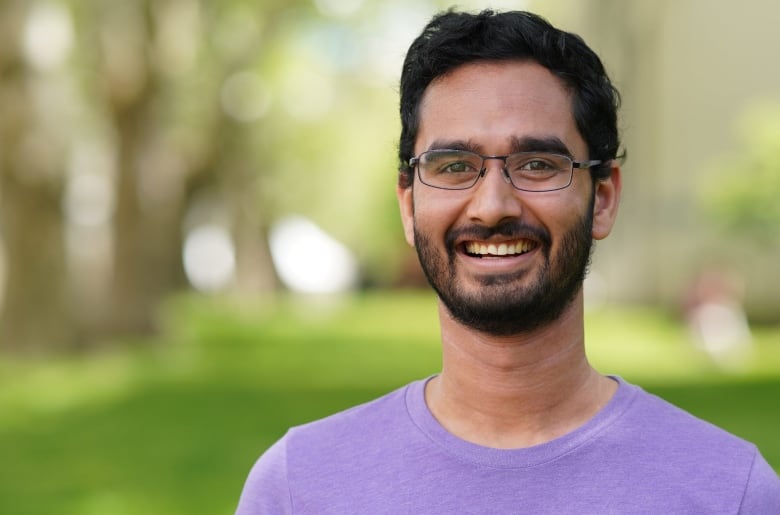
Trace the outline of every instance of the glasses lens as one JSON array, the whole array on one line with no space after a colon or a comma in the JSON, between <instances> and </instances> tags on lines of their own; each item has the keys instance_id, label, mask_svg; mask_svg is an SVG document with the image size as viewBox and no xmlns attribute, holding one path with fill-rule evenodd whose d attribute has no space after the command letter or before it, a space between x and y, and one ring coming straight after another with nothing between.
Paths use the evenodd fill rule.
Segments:
<instances>
[{"instance_id":1,"label":"glasses lens","mask_svg":"<svg viewBox=\"0 0 780 515\"><path fill-rule=\"evenodd\" d=\"M517 153L508 157L506 167L513 185L519 189L529 191L547 191L565 188L570 184L572 176L572 161L568 156L546 153Z\"/></svg>"},{"instance_id":2,"label":"glasses lens","mask_svg":"<svg viewBox=\"0 0 780 515\"><path fill-rule=\"evenodd\" d=\"M431 186L447 189L463 189L470 188L476 181L479 176L482 163L482 158L478 155L467 151L447 150L432 150L421 154L418 166L421 181Z\"/></svg>"}]
</instances>

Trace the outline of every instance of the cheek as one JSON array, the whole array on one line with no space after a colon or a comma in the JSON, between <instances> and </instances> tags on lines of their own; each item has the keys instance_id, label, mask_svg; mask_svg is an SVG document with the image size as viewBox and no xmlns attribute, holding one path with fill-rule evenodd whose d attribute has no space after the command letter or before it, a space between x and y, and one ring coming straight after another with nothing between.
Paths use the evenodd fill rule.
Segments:
<instances>
[{"instance_id":1,"label":"cheek","mask_svg":"<svg viewBox=\"0 0 780 515\"><path fill-rule=\"evenodd\" d=\"M575 195L570 194L569 190L563 190L556 192L535 194L524 203L524 221L530 224L543 227L553 239L553 246L557 246L563 236L567 234L575 226L579 225L583 217L587 216L587 212L590 208L589 198L581 194Z\"/></svg>"},{"instance_id":2,"label":"cheek","mask_svg":"<svg viewBox=\"0 0 780 515\"><path fill-rule=\"evenodd\" d=\"M439 194L439 190L432 190L429 188L422 187L413 193L411 206L413 215L416 223L419 227L437 225L447 220L455 220L457 216L457 202L452 198L443 196Z\"/></svg>"},{"instance_id":3,"label":"cheek","mask_svg":"<svg viewBox=\"0 0 780 515\"><path fill-rule=\"evenodd\" d=\"M425 234L426 234L430 240L435 238L433 233L436 231L435 214L431 212L431 210L426 208L425 206L418 203L414 206L413 210L412 225L411 229L414 231Z\"/></svg>"},{"instance_id":4,"label":"cheek","mask_svg":"<svg viewBox=\"0 0 780 515\"><path fill-rule=\"evenodd\" d=\"M464 208L463 203L455 201L455 199L443 199L438 197L426 196L425 200L417 198L414 207L414 227L418 232L426 235L429 241L433 243L437 246L444 244L445 236L449 230L454 227L468 223L461 218Z\"/></svg>"}]
</instances>

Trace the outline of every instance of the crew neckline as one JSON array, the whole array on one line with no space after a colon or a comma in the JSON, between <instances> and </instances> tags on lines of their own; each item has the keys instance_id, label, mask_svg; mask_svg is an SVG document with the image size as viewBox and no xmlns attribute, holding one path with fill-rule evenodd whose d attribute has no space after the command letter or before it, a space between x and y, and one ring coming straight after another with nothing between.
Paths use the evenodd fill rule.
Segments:
<instances>
[{"instance_id":1,"label":"crew neckline","mask_svg":"<svg viewBox=\"0 0 780 515\"><path fill-rule=\"evenodd\" d=\"M446 430L431 413L425 401L424 393L426 385L435 375L409 384L405 395L408 414L418 429L435 444L448 453L466 461L495 468L525 468L537 466L554 460L572 451L590 440L620 418L630 406L640 389L626 382L620 376L609 376L618 383L618 387L609 402L590 419L578 428L562 436L545 443L525 448L509 449L491 448L463 440Z\"/></svg>"}]
</instances>

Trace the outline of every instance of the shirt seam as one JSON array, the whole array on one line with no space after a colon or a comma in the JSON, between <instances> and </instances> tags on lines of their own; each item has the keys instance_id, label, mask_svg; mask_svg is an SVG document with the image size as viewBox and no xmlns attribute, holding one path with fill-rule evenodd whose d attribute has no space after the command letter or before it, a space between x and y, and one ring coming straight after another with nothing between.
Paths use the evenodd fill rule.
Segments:
<instances>
[{"instance_id":1,"label":"shirt seam","mask_svg":"<svg viewBox=\"0 0 780 515\"><path fill-rule=\"evenodd\" d=\"M285 483L287 490L291 515L295 515L295 507L293 499L292 489L289 474L290 467L289 466L289 454L288 450L289 440L289 434L284 440L284 475Z\"/></svg>"},{"instance_id":2,"label":"shirt seam","mask_svg":"<svg viewBox=\"0 0 780 515\"><path fill-rule=\"evenodd\" d=\"M744 485L741 498L738 507L736 514L738 515L741 513L745 502L750 481L754 473L757 459L758 455L758 450L756 446L753 446L753 454L752 458L746 479Z\"/></svg>"}]
</instances>

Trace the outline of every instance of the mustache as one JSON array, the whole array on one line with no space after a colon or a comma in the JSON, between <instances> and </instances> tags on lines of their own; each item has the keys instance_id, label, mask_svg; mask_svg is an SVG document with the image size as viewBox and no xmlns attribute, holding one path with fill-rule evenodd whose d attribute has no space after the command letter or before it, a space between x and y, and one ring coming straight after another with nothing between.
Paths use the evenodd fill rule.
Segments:
<instances>
[{"instance_id":1,"label":"mustache","mask_svg":"<svg viewBox=\"0 0 780 515\"><path fill-rule=\"evenodd\" d=\"M508 221L489 227L476 224L454 228L448 231L445 237L445 241L449 249L454 248L455 242L459 240L487 240L495 236L501 236L510 239L526 239L538 241L545 247L549 248L551 244L551 238L549 233L545 228L533 226L516 220L508 220Z\"/></svg>"}]
</instances>

